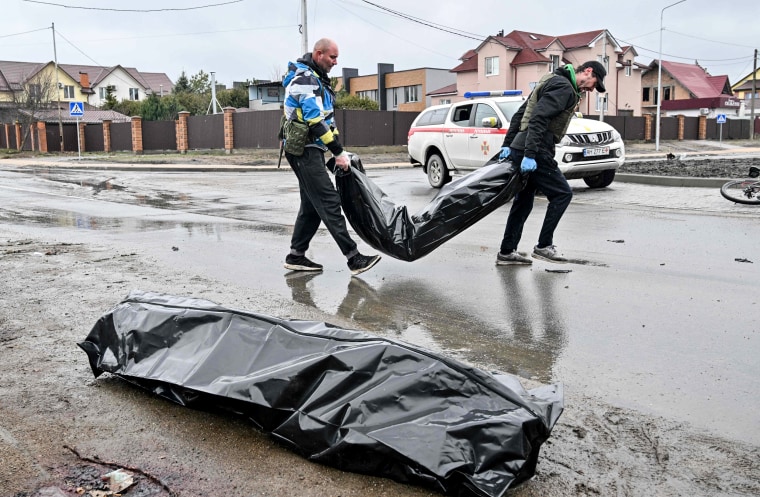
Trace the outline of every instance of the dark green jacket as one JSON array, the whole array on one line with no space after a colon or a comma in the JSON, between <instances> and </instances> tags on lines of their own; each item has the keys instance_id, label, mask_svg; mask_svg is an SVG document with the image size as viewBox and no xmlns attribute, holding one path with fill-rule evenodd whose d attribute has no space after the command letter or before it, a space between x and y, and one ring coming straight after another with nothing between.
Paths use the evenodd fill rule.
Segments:
<instances>
[{"instance_id":1,"label":"dark green jacket","mask_svg":"<svg viewBox=\"0 0 760 497\"><path fill-rule=\"evenodd\" d=\"M504 141L504 146L524 151L526 157L534 158L541 149L553 157L555 150L555 144L559 142L566 132L580 99L580 95L573 82L572 66L564 66L543 77L525 102L513 116Z\"/></svg>"}]
</instances>

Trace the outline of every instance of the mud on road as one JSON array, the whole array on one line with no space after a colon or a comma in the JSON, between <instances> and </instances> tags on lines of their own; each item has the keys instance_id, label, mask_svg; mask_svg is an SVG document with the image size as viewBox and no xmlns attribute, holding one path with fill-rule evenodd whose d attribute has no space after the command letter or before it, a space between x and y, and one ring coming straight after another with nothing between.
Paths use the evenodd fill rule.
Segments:
<instances>
[{"instance_id":1,"label":"mud on road","mask_svg":"<svg viewBox=\"0 0 760 497\"><path fill-rule=\"evenodd\" d=\"M198 411L175 405L108 375L94 380L84 353L77 346L99 317L135 288L208 299L227 306L278 316L325 320L347 328L356 326L283 298L219 282L161 265L147 254L110 247L45 238L44 232L33 236L0 226L0 302L0 497L73 496L102 485L99 477L117 468L131 469L137 481L124 496L346 496L437 496L436 492L375 477L352 474L312 463L283 448L245 421L227 413ZM737 440L723 439L665 419L653 417L574 392L566 392L566 409L540 455L536 478L507 493L514 497L579 496L741 496L760 495L760 448Z\"/></svg>"}]
</instances>

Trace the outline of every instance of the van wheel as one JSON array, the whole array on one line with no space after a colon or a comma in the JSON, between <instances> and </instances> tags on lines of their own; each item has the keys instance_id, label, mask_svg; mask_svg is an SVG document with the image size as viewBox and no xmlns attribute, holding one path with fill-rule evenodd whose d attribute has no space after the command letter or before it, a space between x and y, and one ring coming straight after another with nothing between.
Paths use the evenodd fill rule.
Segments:
<instances>
[{"instance_id":1,"label":"van wheel","mask_svg":"<svg viewBox=\"0 0 760 497\"><path fill-rule=\"evenodd\" d=\"M451 179L449 172L443 159L437 154L433 154L427 159L426 168L427 174L430 185L434 188L440 188L450 181Z\"/></svg>"},{"instance_id":2,"label":"van wheel","mask_svg":"<svg viewBox=\"0 0 760 497\"><path fill-rule=\"evenodd\" d=\"M615 175L615 169L611 170L606 170L596 175L583 178L584 182L591 188L603 188L609 186L613 182Z\"/></svg>"}]
</instances>

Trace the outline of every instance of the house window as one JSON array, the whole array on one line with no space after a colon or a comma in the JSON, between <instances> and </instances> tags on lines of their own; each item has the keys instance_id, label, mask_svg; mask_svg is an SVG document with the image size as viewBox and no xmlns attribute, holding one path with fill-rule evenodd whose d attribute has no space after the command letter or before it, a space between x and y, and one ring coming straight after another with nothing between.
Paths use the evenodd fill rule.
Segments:
<instances>
[{"instance_id":1,"label":"house window","mask_svg":"<svg viewBox=\"0 0 760 497\"><path fill-rule=\"evenodd\" d=\"M391 90L392 94L392 100L393 100L392 104L392 108L397 108L398 106L398 94L399 92L397 88L395 88Z\"/></svg>"},{"instance_id":2,"label":"house window","mask_svg":"<svg viewBox=\"0 0 760 497\"><path fill-rule=\"evenodd\" d=\"M418 86L417 85L413 86L408 86L404 87L404 92L405 102L419 102L419 97Z\"/></svg>"},{"instance_id":3,"label":"house window","mask_svg":"<svg viewBox=\"0 0 760 497\"><path fill-rule=\"evenodd\" d=\"M41 85L39 84L29 84L28 87L28 93L30 98L33 99L40 99L42 96L42 92Z\"/></svg>"},{"instance_id":4,"label":"house window","mask_svg":"<svg viewBox=\"0 0 760 497\"><path fill-rule=\"evenodd\" d=\"M644 87L643 90L643 99L642 97L643 102L649 102L650 100L650 88L648 87Z\"/></svg>"},{"instance_id":5,"label":"house window","mask_svg":"<svg viewBox=\"0 0 760 497\"><path fill-rule=\"evenodd\" d=\"M630 77L632 73L632 67L631 65L627 65L626 67L625 65L625 75L626 77Z\"/></svg>"},{"instance_id":6,"label":"house window","mask_svg":"<svg viewBox=\"0 0 760 497\"><path fill-rule=\"evenodd\" d=\"M449 98L441 98L438 103L441 104L451 104L451 99Z\"/></svg>"},{"instance_id":7,"label":"house window","mask_svg":"<svg viewBox=\"0 0 760 497\"><path fill-rule=\"evenodd\" d=\"M74 91L74 86L66 85L63 86L64 94L64 98L71 99L75 98Z\"/></svg>"},{"instance_id":8,"label":"house window","mask_svg":"<svg viewBox=\"0 0 760 497\"><path fill-rule=\"evenodd\" d=\"M671 87L664 87L663 90L663 100L672 100L671 93Z\"/></svg>"},{"instance_id":9,"label":"house window","mask_svg":"<svg viewBox=\"0 0 760 497\"><path fill-rule=\"evenodd\" d=\"M499 57L485 57L485 76L494 76L499 75Z\"/></svg>"},{"instance_id":10,"label":"house window","mask_svg":"<svg viewBox=\"0 0 760 497\"><path fill-rule=\"evenodd\" d=\"M104 100L107 98L108 94L108 88L106 87L99 87L98 91L100 100Z\"/></svg>"},{"instance_id":11,"label":"house window","mask_svg":"<svg viewBox=\"0 0 760 497\"><path fill-rule=\"evenodd\" d=\"M357 97L365 99L374 101L378 101L378 90L366 90L362 91L359 91L356 93Z\"/></svg>"},{"instance_id":12,"label":"house window","mask_svg":"<svg viewBox=\"0 0 760 497\"><path fill-rule=\"evenodd\" d=\"M132 100L139 100L139 89L137 88L130 88L129 91L129 99Z\"/></svg>"},{"instance_id":13,"label":"house window","mask_svg":"<svg viewBox=\"0 0 760 497\"><path fill-rule=\"evenodd\" d=\"M557 69L559 68L560 63L560 59L559 55L552 55L550 56L551 60L551 72L553 72Z\"/></svg>"}]
</instances>

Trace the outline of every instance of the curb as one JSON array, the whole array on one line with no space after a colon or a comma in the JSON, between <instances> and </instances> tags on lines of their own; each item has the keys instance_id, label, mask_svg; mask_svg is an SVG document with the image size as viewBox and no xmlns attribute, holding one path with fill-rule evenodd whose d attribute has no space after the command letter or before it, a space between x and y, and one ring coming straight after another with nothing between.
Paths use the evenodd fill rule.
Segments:
<instances>
[{"instance_id":1,"label":"curb","mask_svg":"<svg viewBox=\"0 0 760 497\"><path fill-rule=\"evenodd\" d=\"M710 178L684 177L649 175L629 174L623 174L617 173L614 178L614 182L645 184L645 185L662 186L719 188L731 179L723 178Z\"/></svg>"}]
</instances>

